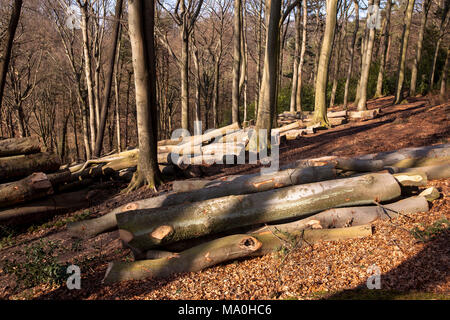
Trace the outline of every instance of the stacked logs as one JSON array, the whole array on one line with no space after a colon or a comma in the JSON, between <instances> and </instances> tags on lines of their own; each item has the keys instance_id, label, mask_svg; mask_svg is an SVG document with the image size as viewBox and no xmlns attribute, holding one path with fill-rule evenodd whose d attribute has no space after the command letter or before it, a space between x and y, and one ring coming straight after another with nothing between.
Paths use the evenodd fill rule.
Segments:
<instances>
[{"instance_id":1,"label":"stacked logs","mask_svg":"<svg viewBox=\"0 0 450 320\"><path fill-rule=\"evenodd\" d=\"M75 237L90 238L104 232L118 229L120 238L125 248L132 249L136 262L111 262L104 278L105 283L135 279L166 277L174 273L197 271L218 263L244 257L252 257L269 253L296 243L346 239L370 236L372 232L371 223L378 219L392 219L399 215L428 211L428 202L439 197L439 192L433 188L419 194L418 190L424 187L429 179L450 178L450 144L418 148L413 148L349 158L335 157L302 160L283 166L277 173L231 176L216 180L195 180L174 182L174 192L126 204L101 217L68 225L68 233Z\"/></svg>"},{"instance_id":2,"label":"stacked logs","mask_svg":"<svg viewBox=\"0 0 450 320\"><path fill-rule=\"evenodd\" d=\"M313 126L313 113L307 111L290 113L290 112L286 111L278 115L278 124L283 130L283 135L286 135L287 140L294 140L299 138L304 135L315 133L318 128ZM380 115L380 108L363 111L349 111L345 110L341 111L332 111L327 113L327 115L329 122L332 127L340 126L350 121L365 121L373 119Z\"/></svg>"},{"instance_id":3,"label":"stacked logs","mask_svg":"<svg viewBox=\"0 0 450 320\"><path fill-rule=\"evenodd\" d=\"M136 170L139 153L138 149L130 150L77 164L61 166L58 155L42 151L38 137L21 138L0 140L0 225L14 225L28 223L69 210L89 206L94 192L90 192L96 182L114 180L129 182ZM210 131L202 135L162 141L158 141L158 159L162 173L167 177L198 177L201 173L196 166L217 163L225 163L227 159L231 157L231 162L236 163L236 157L242 154L248 141L249 128L240 130L238 123Z\"/></svg>"}]
</instances>

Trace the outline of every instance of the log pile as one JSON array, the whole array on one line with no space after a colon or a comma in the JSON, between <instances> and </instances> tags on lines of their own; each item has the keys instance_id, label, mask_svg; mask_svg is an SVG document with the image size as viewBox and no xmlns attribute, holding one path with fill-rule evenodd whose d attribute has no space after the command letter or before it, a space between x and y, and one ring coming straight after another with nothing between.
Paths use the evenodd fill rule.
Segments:
<instances>
[{"instance_id":1,"label":"log pile","mask_svg":"<svg viewBox=\"0 0 450 320\"><path fill-rule=\"evenodd\" d=\"M286 135L288 140L292 140L297 139L304 135L312 134L316 132L316 128L312 126L313 113L307 111L290 113L290 112L286 111L278 115L277 123L280 128L274 130L280 130L281 135ZM341 111L331 111L327 113L327 115L329 122L332 127L340 126L350 121L364 121L373 119L379 116L381 112L380 109L371 109L373 110L361 111L349 111L345 110Z\"/></svg>"},{"instance_id":2,"label":"log pile","mask_svg":"<svg viewBox=\"0 0 450 320\"><path fill-rule=\"evenodd\" d=\"M281 167L279 172L265 175L255 174L231 176L215 180L197 180L175 181L174 191L163 195L126 204L99 218L68 225L68 233L75 237L87 238L116 229L125 248L130 248L135 258L134 262L111 262L105 274L104 283L112 283L117 281L167 277L175 273L198 271L213 265L238 258L259 256L286 248L297 247L298 243L313 243L319 241L333 241L370 236L372 232L371 222L380 219L393 219L398 216L428 211L428 203L440 196L439 191L432 188L419 193L429 179L450 178L450 144L418 148L412 148L351 158L335 157L301 160Z\"/></svg>"}]
</instances>

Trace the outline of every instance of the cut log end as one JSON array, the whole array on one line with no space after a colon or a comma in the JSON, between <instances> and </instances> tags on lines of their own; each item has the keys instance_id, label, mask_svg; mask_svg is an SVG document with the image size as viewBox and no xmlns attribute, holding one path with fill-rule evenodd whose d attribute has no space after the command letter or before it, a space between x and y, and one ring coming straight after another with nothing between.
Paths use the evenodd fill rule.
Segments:
<instances>
[{"instance_id":1,"label":"cut log end","mask_svg":"<svg viewBox=\"0 0 450 320\"><path fill-rule=\"evenodd\" d=\"M262 243L255 238L251 236L250 235L249 237L242 239L239 245L240 248L249 250L249 252L254 252L260 249L262 245Z\"/></svg>"},{"instance_id":2,"label":"cut log end","mask_svg":"<svg viewBox=\"0 0 450 320\"><path fill-rule=\"evenodd\" d=\"M155 239L161 241L170 236L174 231L173 227L165 225L157 228L153 231L151 232L150 236Z\"/></svg>"},{"instance_id":3,"label":"cut log end","mask_svg":"<svg viewBox=\"0 0 450 320\"><path fill-rule=\"evenodd\" d=\"M127 244L132 241L134 237L132 233L128 231L123 229L119 229L119 235L121 240L126 244Z\"/></svg>"}]
</instances>

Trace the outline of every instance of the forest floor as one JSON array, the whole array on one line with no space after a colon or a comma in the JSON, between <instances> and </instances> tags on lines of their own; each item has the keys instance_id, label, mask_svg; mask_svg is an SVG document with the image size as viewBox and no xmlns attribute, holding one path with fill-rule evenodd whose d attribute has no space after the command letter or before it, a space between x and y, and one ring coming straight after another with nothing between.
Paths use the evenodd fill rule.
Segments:
<instances>
[{"instance_id":1,"label":"forest floor","mask_svg":"<svg viewBox=\"0 0 450 320\"><path fill-rule=\"evenodd\" d=\"M0 240L0 299L372 299L450 299L450 179L429 181L428 185L437 187L443 196L434 202L429 212L413 214L390 221L378 221L374 223L374 234L367 238L305 245L288 252L279 252L262 257L225 263L199 272L176 275L164 280L131 281L107 286L101 284L108 262L118 260L131 261L132 256L129 250L122 248L117 232L112 232L82 241L70 238L66 230L66 222L99 216L122 204L157 195L144 188L128 195L118 194L125 184L106 182L90 208L55 217L51 220L20 231L12 230ZM403 104L392 106L393 96L369 101L369 109L382 107L382 115L374 120L350 123L288 142L280 147L280 164L296 160L330 155L351 156L450 142L450 104L448 98L444 103L433 97L416 97ZM61 266L73 263L81 267L81 290L68 290L64 280L55 285L41 270L55 270L55 278L66 279L69 275L58 273ZM216 166L204 169L204 173L212 179L227 175L249 173L259 169L256 165ZM373 274L367 271L373 264L381 270L381 290L367 290L366 280ZM158 193L170 190L172 184L168 183Z\"/></svg>"}]
</instances>

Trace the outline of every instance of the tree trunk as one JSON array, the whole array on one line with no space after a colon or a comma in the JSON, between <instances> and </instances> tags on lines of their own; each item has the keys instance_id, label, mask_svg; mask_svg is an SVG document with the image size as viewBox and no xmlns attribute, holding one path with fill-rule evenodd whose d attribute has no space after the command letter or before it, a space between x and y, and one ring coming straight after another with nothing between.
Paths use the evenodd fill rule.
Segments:
<instances>
[{"instance_id":1,"label":"tree trunk","mask_svg":"<svg viewBox=\"0 0 450 320\"><path fill-rule=\"evenodd\" d=\"M372 174L353 178L327 181L308 185L295 186L247 195L230 196L188 204L152 209L135 210L117 214L116 217L122 241L136 252L142 252L160 245L216 233L228 230L236 226L248 226L291 218L300 217L334 207L356 205L372 203L374 198L380 201L388 201L399 197L401 193L400 187L394 178L389 174Z\"/></svg>"},{"instance_id":2,"label":"tree trunk","mask_svg":"<svg viewBox=\"0 0 450 320\"><path fill-rule=\"evenodd\" d=\"M183 25L183 29L180 36L182 41L181 56L181 65L180 67L181 71L180 75L181 77L181 121L182 129L189 130L189 36ZM184 3L184 1L181 2Z\"/></svg>"},{"instance_id":3,"label":"tree trunk","mask_svg":"<svg viewBox=\"0 0 450 320\"><path fill-rule=\"evenodd\" d=\"M416 53L412 67L411 76L410 89L409 93L411 97L416 95L416 89L418 70L420 64L422 52L424 34L427 22L428 13L431 6L432 0L423 0L422 5L421 22L417 44Z\"/></svg>"},{"instance_id":4,"label":"tree trunk","mask_svg":"<svg viewBox=\"0 0 450 320\"><path fill-rule=\"evenodd\" d=\"M156 79L155 60L154 31L154 18L155 4L154 0L147 1L139 0L129 1L129 28L131 43L136 92L136 101L139 149L138 168L127 190L130 191L145 185L155 189L159 184L161 180L157 156L157 111L155 77Z\"/></svg>"},{"instance_id":5,"label":"tree trunk","mask_svg":"<svg viewBox=\"0 0 450 320\"><path fill-rule=\"evenodd\" d=\"M403 28L402 40L400 52L399 65L397 79L397 86L396 90L395 105L401 102L403 97L402 96L402 92L405 75L406 64L407 50L409 38L412 16L415 0L408 0L407 7L405 11L405 20Z\"/></svg>"},{"instance_id":6,"label":"tree trunk","mask_svg":"<svg viewBox=\"0 0 450 320\"><path fill-rule=\"evenodd\" d=\"M293 113L297 110L296 102L299 76L298 77L299 71L300 54L301 28L301 4L298 4L297 9L295 13L295 38L294 59L292 79L291 93L290 104L290 112Z\"/></svg>"},{"instance_id":7,"label":"tree trunk","mask_svg":"<svg viewBox=\"0 0 450 320\"><path fill-rule=\"evenodd\" d=\"M367 110L367 89L372 58L373 49L375 37L376 30L375 26L372 26L369 31L367 46L367 50L365 52L365 56L363 60L360 82L360 97L358 101L358 105L357 110L359 111L363 111ZM379 13L379 6L380 0L374 0L374 8L375 8L371 14L367 19L371 19L372 21L376 18Z\"/></svg>"},{"instance_id":8,"label":"tree trunk","mask_svg":"<svg viewBox=\"0 0 450 320\"><path fill-rule=\"evenodd\" d=\"M93 192L86 189L85 190L69 193L54 195L43 200L31 202L21 206L15 206L11 208L2 210L0 212L0 225L4 225L13 226L26 224L38 221L42 219L48 218L60 213L66 213L69 211L84 207L88 207L90 203L88 194Z\"/></svg>"},{"instance_id":9,"label":"tree trunk","mask_svg":"<svg viewBox=\"0 0 450 320\"><path fill-rule=\"evenodd\" d=\"M447 85L447 75L449 71L449 67L450 63L449 64L450 56L450 45L447 49L447 53L445 63L442 72L441 81L440 94L443 99L445 96Z\"/></svg>"},{"instance_id":10,"label":"tree trunk","mask_svg":"<svg viewBox=\"0 0 450 320\"><path fill-rule=\"evenodd\" d=\"M449 16L450 9L449 11L449 6L443 4L441 10L441 17L439 33L438 39L436 45L432 66L430 74L429 85L429 91L433 90L437 59L441 43L446 32L447 28L447 26L450 20L449 21L450 14Z\"/></svg>"},{"instance_id":11,"label":"tree trunk","mask_svg":"<svg viewBox=\"0 0 450 320\"><path fill-rule=\"evenodd\" d=\"M61 165L59 157L55 154L45 153L38 153L29 155L0 158L0 181L4 182L9 181L13 181L31 175L32 173L39 172L49 173L57 171Z\"/></svg>"},{"instance_id":12,"label":"tree trunk","mask_svg":"<svg viewBox=\"0 0 450 320\"><path fill-rule=\"evenodd\" d=\"M277 110L277 93L279 58L280 38L281 0L273 0L265 4L269 6L266 9L266 43L265 50L264 67L259 96L258 113L254 133L251 138L249 147L252 152L263 150L269 145L268 141L261 141L264 139L259 139L260 130L266 130L268 138L271 132L273 120L274 110Z\"/></svg>"},{"instance_id":13,"label":"tree trunk","mask_svg":"<svg viewBox=\"0 0 450 320\"><path fill-rule=\"evenodd\" d=\"M223 262L248 256L260 249L262 244L256 239L248 235L234 235L221 238L189 249L178 254L175 253L167 257L153 260L138 261L130 263L118 262L110 263L106 272L103 282L108 283L134 279L157 278L164 278L176 273L191 272L196 272Z\"/></svg>"},{"instance_id":14,"label":"tree trunk","mask_svg":"<svg viewBox=\"0 0 450 320\"><path fill-rule=\"evenodd\" d=\"M344 100L343 104L345 109L347 109L350 82L353 69L355 50L356 40L359 27L359 4L358 0L354 0L355 12L355 21L354 19L355 28L353 32L350 50L350 58L349 65L347 73L345 86L344 93Z\"/></svg>"},{"instance_id":15,"label":"tree trunk","mask_svg":"<svg viewBox=\"0 0 450 320\"><path fill-rule=\"evenodd\" d=\"M335 29L337 12L337 0L327 0L327 8L326 23L319 60L316 77L315 90L314 123L329 127L329 122L327 116L326 93L328 76L328 72Z\"/></svg>"},{"instance_id":16,"label":"tree trunk","mask_svg":"<svg viewBox=\"0 0 450 320\"><path fill-rule=\"evenodd\" d=\"M383 80L386 66L388 50L389 46L390 38L390 18L391 14L392 0L388 0L386 8L386 21L384 37L384 43L383 48L378 75L377 80L377 85L376 90L375 97L379 97L383 96Z\"/></svg>"},{"instance_id":17,"label":"tree trunk","mask_svg":"<svg viewBox=\"0 0 450 320\"><path fill-rule=\"evenodd\" d=\"M89 5L87 1L83 3L79 0L77 0L79 4L81 11L81 27L83 39L83 46L84 62L86 83L88 94L89 115L90 143L90 148L92 151L95 149L96 131L95 104L93 88L92 73L91 60L90 47L90 43L88 33L88 22L89 18L88 5Z\"/></svg>"},{"instance_id":18,"label":"tree trunk","mask_svg":"<svg viewBox=\"0 0 450 320\"><path fill-rule=\"evenodd\" d=\"M239 115L239 111L240 93L239 89L241 62L241 44L242 22L241 16L242 14L242 0L234 0L234 8L233 47L233 68L232 97L232 123L236 122L240 123Z\"/></svg>"},{"instance_id":19,"label":"tree trunk","mask_svg":"<svg viewBox=\"0 0 450 320\"><path fill-rule=\"evenodd\" d=\"M14 2L8 27L6 33L5 46L2 51L2 56L0 56L0 111L2 106L3 97L7 74L9 68L9 64L16 30L20 17L22 6L23 0L14 0Z\"/></svg>"},{"instance_id":20,"label":"tree trunk","mask_svg":"<svg viewBox=\"0 0 450 320\"><path fill-rule=\"evenodd\" d=\"M10 156L30 154L39 153L41 150L39 139L36 135L32 137L20 138L14 138L10 139L0 140L0 157L6 157Z\"/></svg>"},{"instance_id":21,"label":"tree trunk","mask_svg":"<svg viewBox=\"0 0 450 320\"><path fill-rule=\"evenodd\" d=\"M298 77L296 95L296 111L301 112L302 110L302 100L301 98L303 82L303 68L305 59L307 35L307 0L302 0L302 7L303 11L302 16L302 42L300 56L300 60L298 70Z\"/></svg>"},{"instance_id":22,"label":"tree trunk","mask_svg":"<svg viewBox=\"0 0 450 320\"><path fill-rule=\"evenodd\" d=\"M5 207L15 205L33 200L44 197L53 193L52 185L44 173L35 173L30 176L21 180L10 183L0 185L0 207Z\"/></svg>"},{"instance_id":23,"label":"tree trunk","mask_svg":"<svg viewBox=\"0 0 450 320\"><path fill-rule=\"evenodd\" d=\"M116 2L114 23L112 29L112 37L113 41L111 45L111 52L109 53L105 78L106 79L105 83L103 100L103 104L101 108L101 114L99 120L99 125L96 138L94 153L94 157L100 157L101 149L102 151L104 133L110 102L110 96L116 58L117 45L119 37L120 20L122 13L122 8L123 0L117 0Z\"/></svg>"}]
</instances>

